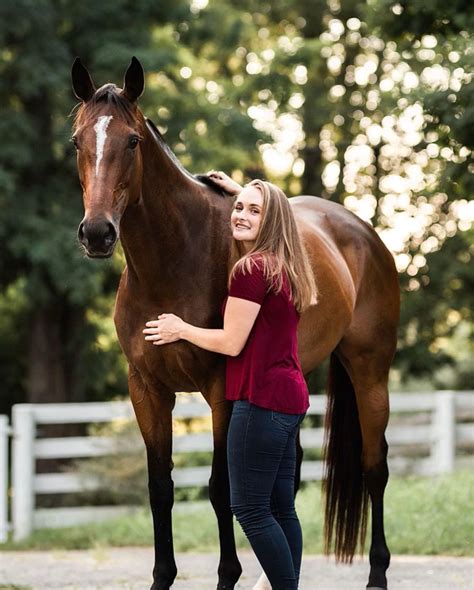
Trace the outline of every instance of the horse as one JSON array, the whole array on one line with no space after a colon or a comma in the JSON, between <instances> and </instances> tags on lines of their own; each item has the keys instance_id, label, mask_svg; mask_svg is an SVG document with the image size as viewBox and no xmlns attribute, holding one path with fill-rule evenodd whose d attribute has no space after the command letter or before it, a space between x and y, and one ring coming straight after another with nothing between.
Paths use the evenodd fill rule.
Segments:
<instances>
[{"instance_id":1,"label":"horse","mask_svg":"<svg viewBox=\"0 0 474 590\"><path fill-rule=\"evenodd\" d=\"M207 176L192 176L179 162L152 121L144 116L136 103L144 90L144 70L134 56L124 75L123 90L108 82L97 90L86 67L76 58L72 68L73 91L80 101L72 130L85 214L78 228L78 239L89 258L111 257L120 238L127 263L117 290L114 319L119 342L128 362L129 394L146 449L149 484L149 498L153 520L155 559L151 590L169 590L177 574L173 548L172 412L177 391L200 391L211 409L214 453L208 493L217 518L220 547L217 590L233 590L242 570L236 553L226 460L226 439L232 405L225 398L225 357L181 341L157 348L144 340L143 324L163 312L171 312L196 325L209 328L222 327L221 305L226 294L228 274L237 257L231 238L230 216L235 198L220 191ZM384 490L388 480L387 445L384 435L389 416L388 375L396 348L399 309L399 284L393 257L372 227L339 204L315 196L297 196L289 200L309 255L319 292L319 300L302 314L298 327L299 357L306 376L329 356L328 399L325 452L325 551L334 550L337 560L350 563L359 545L363 547L367 524L369 497L371 502L372 528L368 588L386 589L390 553L385 540L383 517ZM298 476L303 452L298 443Z\"/></svg>"}]
</instances>

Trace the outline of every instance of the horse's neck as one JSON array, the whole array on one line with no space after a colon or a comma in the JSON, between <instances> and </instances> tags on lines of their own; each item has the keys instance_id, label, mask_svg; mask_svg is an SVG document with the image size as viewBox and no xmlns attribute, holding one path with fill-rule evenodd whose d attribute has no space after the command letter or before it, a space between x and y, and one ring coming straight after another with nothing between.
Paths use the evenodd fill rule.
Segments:
<instances>
[{"instance_id":1,"label":"horse's neck","mask_svg":"<svg viewBox=\"0 0 474 590\"><path fill-rule=\"evenodd\" d=\"M213 195L182 168L169 150L158 143L148 130L142 150L143 164L143 179L140 199L137 204L129 206L124 214L121 225L121 238L127 262L129 278L155 298L165 299L176 297L177 287L187 292L202 289L202 285L215 283L215 275L224 281L228 263L230 235L228 229L228 220L230 216L230 203L217 195Z\"/></svg>"}]
</instances>

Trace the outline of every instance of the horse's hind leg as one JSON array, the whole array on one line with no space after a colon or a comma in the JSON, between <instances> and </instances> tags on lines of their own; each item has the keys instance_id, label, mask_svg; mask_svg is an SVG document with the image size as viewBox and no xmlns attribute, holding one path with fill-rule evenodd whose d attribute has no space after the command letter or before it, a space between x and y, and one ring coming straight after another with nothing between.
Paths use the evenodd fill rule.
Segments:
<instances>
[{"instance_id":1,"label":"horse's hind leg","mask_svg":"<svg viewBox=\"0 0 474 590\"><path fill-rule=\"evenodd\" d=\"M367 588L387 588L386 572L390 562L390 553L385 539L383 510L384 494L389 474L388 470L387 457L388 446L384 434L389 415L388 392L386 383L380 383L355 385L355 389L363 440L363 467L365 480L371 501L372 521L372 536L369 556L370 562L370 572Z\"/></svg>"},{"instance_id":2,"label":"horse's hind leg","mask_svg":"<svg viewBox=\"0 0 474 590\"><path fill-rule=\"evenodd\" d=\"M350 354L346 347L341 346L342 358L353 384L356 398L362 437L362 464L365 482L371 501L372 525L372 536L369 556L370 562L370 572L367 588L378 589L387 589L386 571L390 562L390 554L385 538L383 512L384 493L388 478L387 452L388 448L384 434L388 422L389 412L389 404L387 383L390 354L382 356L374 352L370 354Z\"/></svg>"},{"instance_id":3,"label":"horse's hind leg","mask_svg":"<svg viewBox=\"0 0 474 590\"><path fill-rule=\"evenodd\" d=\"M172 411L175 400L175 395L167 390L151 392L143 382L138 372L130 368L129 373L129 392L139 427L146 446L148 469L148 480L150 504L152 513L154 533L155 561L153 572L153 584L150 590L169 590L175 579L177 572L174 556L172 526L172 510L174 499L174 485L171 477L172 465Z\"/></svg>"}]
</instances>

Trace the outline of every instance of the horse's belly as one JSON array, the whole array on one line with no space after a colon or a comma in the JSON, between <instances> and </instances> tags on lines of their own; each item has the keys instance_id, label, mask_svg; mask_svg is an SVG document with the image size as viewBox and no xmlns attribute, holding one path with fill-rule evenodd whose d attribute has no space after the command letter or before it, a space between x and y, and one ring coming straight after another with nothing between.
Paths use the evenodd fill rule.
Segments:
<instances>
[{"instance_id":1,"label":"horse's belly","mask_svg":"<svg viewBox=\"0 0 474 590\"><path fill-rule=\"evenodd\" d=\"M351 314L340 309L334 309L328 300L324 305L321 297L321 302L305 311L301 318L298 329L298 353L303 372L305 374L311 371L320 365L330 354L336 347L340 341L347 327L350 323Z\"/></svg>"},{"instance_id":2,"label":"horse's belly","mask_svg":"<svg viewBox=\"0 0 474 590\"><path fill-rule=\"evenodd\" d=\"M324 209L326 203L321 199L301 197L295 200L296 207L294 207L295 217L306 246L313 270L318 291L318 303L312 306L303 313L298 329L299 356L304 374L311 371L322 363L338 345L352 319L357 295L352 274L345 259L333 238L327 218L328 214ZM322 211L318 208L322 204Z\"/></svg>"}]
</instances>

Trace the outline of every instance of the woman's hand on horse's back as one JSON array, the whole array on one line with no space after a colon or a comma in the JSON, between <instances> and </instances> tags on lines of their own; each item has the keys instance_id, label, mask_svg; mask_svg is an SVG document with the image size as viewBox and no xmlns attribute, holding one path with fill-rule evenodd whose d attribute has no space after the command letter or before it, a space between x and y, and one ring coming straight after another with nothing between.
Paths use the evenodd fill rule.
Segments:
<instances>
[{"instance_id":1,"label":"woman's hand on horse's back","mask_svg":"<svg viewBox=\"0 0 474 590\"><path fill-rule=\"evenodd\" d=\"M233 195L240 193L243 187L222 171L216 171L212 170L206 174L221 188L225 191Z\"/></svg>"}]
</instances>

